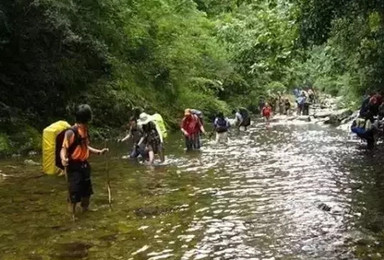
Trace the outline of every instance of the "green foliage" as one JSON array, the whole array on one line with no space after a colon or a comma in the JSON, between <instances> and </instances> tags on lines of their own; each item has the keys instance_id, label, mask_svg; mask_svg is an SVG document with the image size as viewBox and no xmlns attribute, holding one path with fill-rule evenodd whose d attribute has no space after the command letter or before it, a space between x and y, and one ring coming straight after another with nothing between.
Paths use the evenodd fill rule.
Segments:
<instances>
[{"instance_id":1,"label":"green foliage","mask_svg":"<svg viewBox=\"0 0 384 260\"><path fill-rule=\"evenodd\" d=\"M74 108L80 103L89 103L93 108L95 117L93 123L97 136L103 136L127 122L134 107L158 111L170 125L177 125L184 108L191 107L202 110L207 114L213 114L220 110L228 113L231 107L244 106L250 108L258 107L259 101L280 92L284 93L297 86L313 86L336 95L344 95L351 103L368 90L381 89L384 79L384 13L379 1L292 0L288 1L270 0L183 0L139 0L135 1L107 0L66 0L62 1L46 0L4 0L0 5L0 120L2 132L13 135L9 129L16 125L15 120L40 130L53 121L60 119L72 121ZM19 142L27 142L26 147L33 147L37 144L20 138Z\"/></svg>"},{"instance_id":2,"label":"green foliage","mask_svg":"<svg viewBox=\"0 0 384 260\"><path fill-rule=\"evenodd\" d=\"M384 44L384 13L380 1L323 1L312 0L308 1L301 1L301 6L299 22L301 27L300 38L311 48L306 50L307 60L299 66L303 74L309 75L311 82L321 89L336 95L342 95L352 103L361 96L372 91L384 91L384 54L383 50ZM319 6L324 6L323 10L319 10Z\"/></svg>"},{"instance_id":3,"label":"green foliage","mask_svg":"<svg viewBox=\"0 0 384 260\"><path fill-rule=\"evenodd\" d=\"M0 133L0 155L5 155L10 153L11 148L10 141L7 135L3 133Z\"/></svg>"}]
</instances>

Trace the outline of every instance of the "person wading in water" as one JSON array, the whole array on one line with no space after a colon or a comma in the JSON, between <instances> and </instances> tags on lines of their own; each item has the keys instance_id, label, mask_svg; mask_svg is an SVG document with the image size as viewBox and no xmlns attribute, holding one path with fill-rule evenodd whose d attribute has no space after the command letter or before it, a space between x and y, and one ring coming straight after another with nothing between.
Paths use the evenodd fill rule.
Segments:
<instances>
[{"instance_id":1,"label":"person wading in water","mask_svg":"<svg viewBox=\"0 0 384 260\"><path fill-rule=\"evenodd\" d=\"M91 178L91 170L88 161L90 153L101 155L110 150L108 148L96 149L90 146L90 139L88 133L88 124L92 118L92 112L90 106L85 104L83 104L78 106L76 114L76 124L66 131L60 155L62 164L66 169L67 178L69 189L69 197L68 199L71 206L73 219L75 216L76 207L79 203L83 210L83 211L87 211L90 203L90 198L93 193Z\"/></svg>"},{"instance_id":2,"label":"person wading in water","mask_svg":"<svg viewBox=\"0 0 384 260\"><path fill-rule=\"evenodd\" d=\"M184 113L184 118L182 119L181 126L181 130L185 138L185 142L187 150L187 151L200 149L200 133L201 133L205 134L205 130L198 116L192 113L190 109L186 109Z\"/></svg>"}]
</instances>

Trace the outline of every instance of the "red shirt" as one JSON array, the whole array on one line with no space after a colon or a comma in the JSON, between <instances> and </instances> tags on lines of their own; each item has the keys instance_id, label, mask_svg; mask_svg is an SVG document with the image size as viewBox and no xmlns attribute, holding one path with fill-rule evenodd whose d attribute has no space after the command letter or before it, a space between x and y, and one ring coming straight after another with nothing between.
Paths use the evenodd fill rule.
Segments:
<instances>
[{"instance_id":1,"label":"red shirt","mask_svg":"<svg viewBox=\"0 0 384 260\"><path fill-rule=\"evenodd\" d=\"M271 107L269 106L265 106L262 110L263 116L267 117L270 116L271 112Z\"/></svg>"},{"instance_id":2,"label":"red shirt","mask_svg":"<svg viewBox=\"0 0 384 260\"><path fill-rule=\"evenodd\" d=\"M185 130L189 135L193 135L199 133L200 131L201 126L201 122L199 118L195 115L191 115L183 118L181 125L181 128Z\"/></svg>"}]
</instances>

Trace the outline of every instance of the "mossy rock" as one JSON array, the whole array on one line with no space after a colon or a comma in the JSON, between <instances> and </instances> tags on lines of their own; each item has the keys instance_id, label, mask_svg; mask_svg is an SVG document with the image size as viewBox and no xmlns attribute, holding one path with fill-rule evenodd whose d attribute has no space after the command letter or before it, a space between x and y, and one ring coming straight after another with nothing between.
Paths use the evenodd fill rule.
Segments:
<instances>
[{"instance_id":1,"label":"mossy rock","mask_svg":"<svg viewBox=\"0 0 384 260\"><path fill-rule=\"evenodd\" d=\"M41 133L37 130L34 128L30 126L23 126L19 128L21 131L10 136L10 138L14 147L14 150L20 153L23 153L28 152L33 150L38 151L36 150L41 150Z\"/></svg>"},{"instance_id":2,"label":"mossy rock","mask_svg":"<svg viewBox=\"0 0 384 260\"><path fill-rule=\"evenodd\" d=\"M0 133L0 155L7 155L11 153L12 153L12 149L9 138L6 134L2 133Z\"/></svg>"}]
</instances>

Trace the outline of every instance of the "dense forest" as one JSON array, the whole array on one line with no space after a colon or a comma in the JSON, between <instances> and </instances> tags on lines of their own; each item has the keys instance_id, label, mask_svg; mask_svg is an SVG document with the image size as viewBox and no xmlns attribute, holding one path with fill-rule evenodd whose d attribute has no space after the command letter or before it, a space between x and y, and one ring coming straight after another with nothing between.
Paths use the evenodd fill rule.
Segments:
<instances>
[{"instance_id":1,"label":"dense forest","mask_svg":"<svg viewBox=\"0 0 384 260\"><path fill-rule=\"evenodd\" d=\"M190 107L201 109L208 115L220 110L228 113L232 107L243 106L253 110L257 107L260 99L278 91L285 92L297 86L313 86L322 91L344 96L345 105L352 106L358 103L364 93L382 88L384 73L384 1L376 0L146 0L2 0L0 4L0 153L26 151L40 146L39 132L46 126L58 119L71 120L75 104L87 102L93 107L95 117L93 123L94 129L117 129L127 121L133 108L139 107L147 110L160 112L169 124L175 124L181 117L183 108Z\"/></svg>"}]
</instances>

